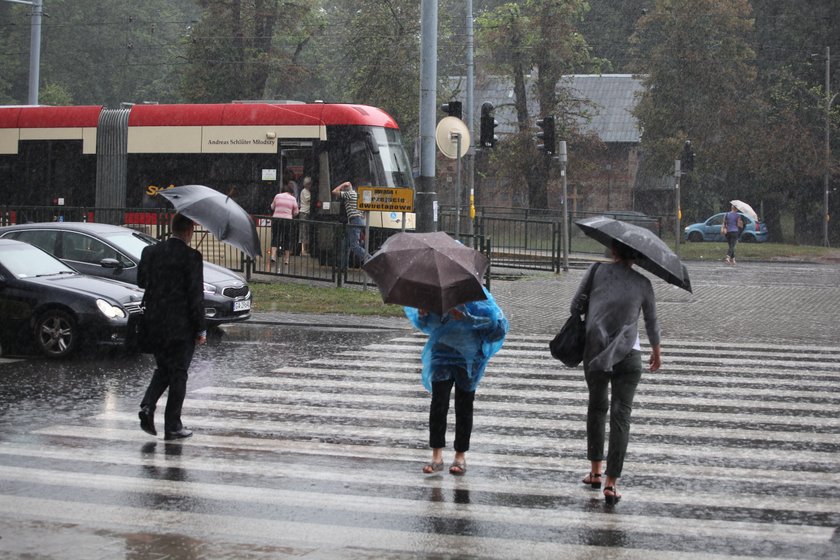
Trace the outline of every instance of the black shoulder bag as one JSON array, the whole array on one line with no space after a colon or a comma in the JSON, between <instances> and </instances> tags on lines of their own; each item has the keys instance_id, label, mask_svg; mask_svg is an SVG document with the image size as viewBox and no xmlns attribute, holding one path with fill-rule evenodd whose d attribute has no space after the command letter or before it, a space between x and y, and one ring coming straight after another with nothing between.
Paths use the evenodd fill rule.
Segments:
<instances>
[{"instance_id":1,"label":"black shoulder bag","mask_svg":"<svg viewBox=\"0 0 840 560\"><path fill-rule=\"evenodd\" d=\"M599 263L594 263L582 296L582 301L577 312L572 313L558 333L549 344L551 355L569 367L575 367L580 364L583 358L585 343L585 321L580 317L587 313L589 296L593 279L598 267Z\"/></svg>"}]
</instances>

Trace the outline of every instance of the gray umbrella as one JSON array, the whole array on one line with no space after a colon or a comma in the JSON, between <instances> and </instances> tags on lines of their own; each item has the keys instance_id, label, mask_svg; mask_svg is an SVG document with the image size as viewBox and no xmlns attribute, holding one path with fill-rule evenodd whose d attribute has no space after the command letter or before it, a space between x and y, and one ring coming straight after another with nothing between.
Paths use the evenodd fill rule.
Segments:
<instances>
[{"instance_id":1,"label":"gray umbrella","mask_svg":"<svg viewBox=\"0 0 840 560\"><path fill-rule=\"evenodd\" d=\"M613 241L617 241L629 247L638 253L636 264L670 283L686 290L692 292L688 272L676 254L672 252L664 242L650 230L631 224L602 216L575 221L575 224L588 236L608 247L612 246Z\"/></svg>"},{"instance_id":2,"label":"gray umbrella","mask_svg":"<svg viewBox=\"0 0 840 560\"><path fill-rule=\"evenodd\" d=\"M424 233L409 233L401 232L389 238L382 246L363 266L379 288L384 302L431 310L442 315L458 304L485 299L482 280L489 263L485 255L456 241L444 232Z\"/></svg>"},{"instance_id":3,"label":"gray umbrella","mask_svg":"<svg viewBox=\"0 0 840 560\"><path fill-rule=\"evenodd\" d=\"M241 250L252 258L261 254L260 242L253 219L245 210L229 197L211 188L200 185L186 185L163 190L158 193L172 203L176 211L198 223L219 239Z\"/></svg>"}]
</instances>

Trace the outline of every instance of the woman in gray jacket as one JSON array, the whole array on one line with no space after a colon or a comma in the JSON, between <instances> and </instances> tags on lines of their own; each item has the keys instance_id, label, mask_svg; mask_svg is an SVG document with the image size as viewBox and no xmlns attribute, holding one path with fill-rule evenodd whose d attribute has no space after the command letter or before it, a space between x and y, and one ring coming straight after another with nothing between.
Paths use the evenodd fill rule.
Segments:
<instances>
[{"instance_id":1,"label":"woman in gray jacket","mask_svg":"<svg viewBox=\"0 0 840 560\"><path fill-rule=\"evenodd\" d=\"M610 433L606 468L605 501L607 505L617 504L621 497L617 489L617 480L621 475L629 439L630 419L634 395L642 374L641 351L638 329L640 311L644 316L645 329L651 348L648 368L652 373L661 366L660 332L657 320L653 289L649 279L632 268L637 255L634 250L619 242L614 242L612 248L613 262L588 269L571 304L572 313L586 305L585 287L590 274L594 274L588 301L586 316L586 342L583 361L589 396L587 416L587 457L591 463L590 473L582 480L593 488L601 488L605 438L606 414L610 411Z\"/></svg>"}]
</instances>

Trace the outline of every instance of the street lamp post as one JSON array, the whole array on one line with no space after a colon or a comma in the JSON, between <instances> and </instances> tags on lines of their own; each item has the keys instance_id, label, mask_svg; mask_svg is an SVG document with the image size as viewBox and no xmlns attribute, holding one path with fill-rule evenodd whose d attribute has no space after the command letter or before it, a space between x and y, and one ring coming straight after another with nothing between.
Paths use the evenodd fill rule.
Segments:
<instances>
[{"instance_id":1,"label":"street lamp post","mask_svg":"<svg viewBox=\"0 0 840 560\"><path fill-rule=\"evenodd\" d=\"M567 188L567 178L566 171L568 162L567 147L566 141L560 141L558 148L558 157L561 169L562 189L562 249L563 271L569 271L569 255L570 247L569 234Z\"/></svg>"},{"instance_id":2,"label":"street lamp post","mask_svg":"<svg viewBox=\"0 0 840 560\"><path fill-rule=\"evenodd\" d=\"M825 86L826 92L825 121L825 145L824 178L824 205L823 228L823 243L825 247L830 247L829 238L829 199L830 177L831 162L830 135L830 106L838 94L831 95L830 68L830 47L826 47L826 55Z\"/></svg>"},{"instance_id":3,"label":"street lamp post","mask_svg":"<svg viewBox=\"0 0 840 560\"><path fill-rule=\"evenodd\" d=\"M7 2L23 4L32 6L31 34L30 41L29 93L28 100L28 105L38 105L38 100L40 57L41 31L41 23L43 12L43 0L2 0Z\"/></svg>"}]
</instances>

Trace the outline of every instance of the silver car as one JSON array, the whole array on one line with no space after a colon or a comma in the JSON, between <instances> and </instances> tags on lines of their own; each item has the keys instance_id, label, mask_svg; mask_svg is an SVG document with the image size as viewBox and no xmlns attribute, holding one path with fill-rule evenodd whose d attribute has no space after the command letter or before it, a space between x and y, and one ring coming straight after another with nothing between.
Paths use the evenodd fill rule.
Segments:
<instances>
[{"instance_id":1,"label":"silver car","mask_svg":"<svg viewBox=\"0 0 840 560\"><path fill-rule=\"evenodd\" d=\"M84 274L118 280L137 285L137 268L143 248L158 242L155 238L129 228L105 224L78 222L46 222L14 225L0 228L0 238L20 240L36 246L57 257L69 266ZM247 282L239 275L229 269L204 261L204 289L205 315L209 325L215 325L246 320L250 317L251 295Z\"/></svg>"}]
</instances>

